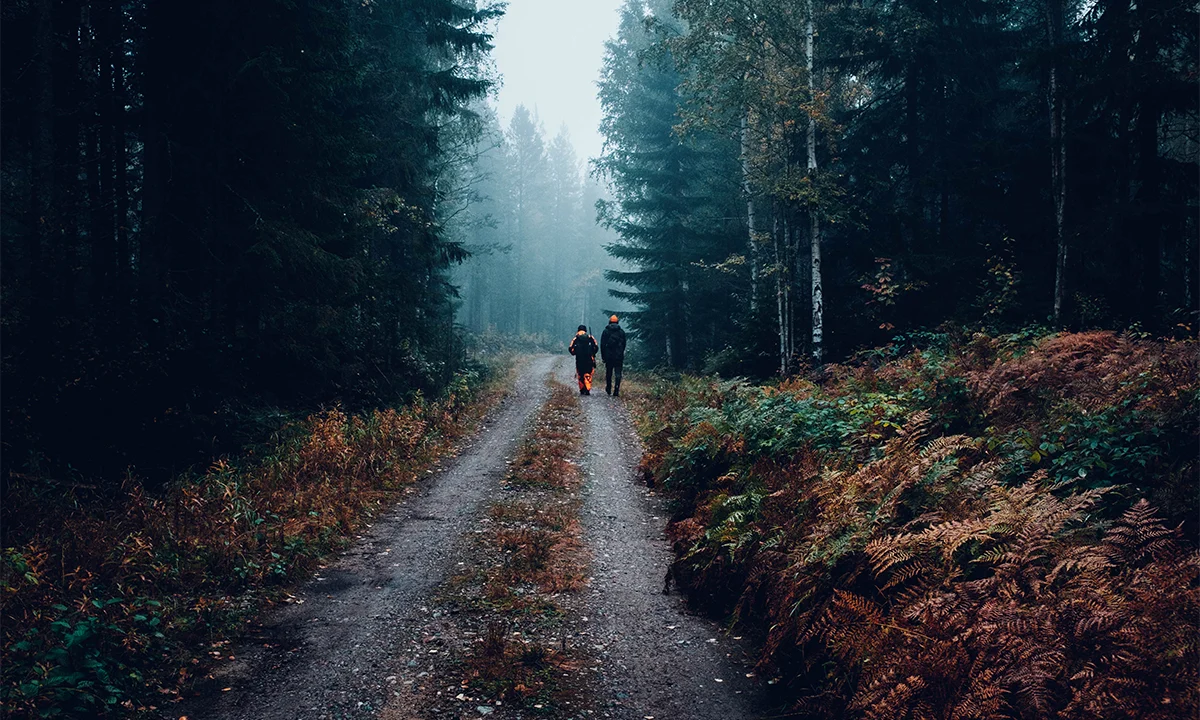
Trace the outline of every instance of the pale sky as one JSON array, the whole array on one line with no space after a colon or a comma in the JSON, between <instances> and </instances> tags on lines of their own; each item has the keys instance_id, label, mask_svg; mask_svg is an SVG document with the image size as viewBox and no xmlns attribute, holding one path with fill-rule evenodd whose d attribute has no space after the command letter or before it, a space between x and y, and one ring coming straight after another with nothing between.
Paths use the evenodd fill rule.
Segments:
<instances>
[{"instance_id":1,"label":"pale sky","mask_svg":"<svg viewBox=\"0 0 1200 720\"><path fill-rule=\"evenodd\" d=\"M548 142L565 122L581 162L596 157L603 142L598 130L601 114L596 85L601 69L605 42L616 33L621 0L509 0L506 14L499 21L495 34L493 56L502 79L497 106L501 123L506 128L516 106L522 104L537 112L544 125Z\"/></svg>"}]
</instances>

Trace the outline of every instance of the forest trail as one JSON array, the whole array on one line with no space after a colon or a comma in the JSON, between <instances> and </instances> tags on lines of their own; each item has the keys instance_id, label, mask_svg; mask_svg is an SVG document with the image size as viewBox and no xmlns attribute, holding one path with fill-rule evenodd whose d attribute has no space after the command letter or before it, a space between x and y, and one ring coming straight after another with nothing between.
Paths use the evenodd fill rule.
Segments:
<instances>
[{"instance_id":1,"label":"forest trail","mask_svg":"<svg viewBox=\"0 0 1200 720\"><path fill-rule=\"evenodd\" d=\"M664 534L669 517L664 501L636 481L635 472L643 450L623 403L605 395L598 382L591 397L583 399L587 423L585 453L584 538L592 554L591 580L586 604L592 615L590 633L604 660L597 698L613 718L638 720L651 716L660 720L737 720L753 717L754 684L747 677L753 664L738 641L725 634L717 624L686 612L681 596L663 594L664 574L673 556ZM569 365L561 381L574 382Z\"/></svg>"},{"instance_id":2,"label":"forest trail","mask_svg":"<svg viewBox=\"0 0 1200 720\"><path fill-rule=\"evenodd\" d=\"M541 356L526 361L518 370L513 391L474 438L463 444L457 457L446 462L414 494L364 532L355 545L296 593L297 602L278 609L242 646L220 651L237 658L221 666L207 693L174 707L162 717L231 720L323 719L376 716L397 687L396 681L437 611L431 612L438 586L447 580L489 501L494 497L527 422L548 395L547 376L573 384L570 359ZM586 416L584 537L592 556L591 581L584 593L586 638L598 657L598 673L588 683L596 700L587 717L674 720L738 720L752 717L750 670L741 648L714 624L686 613L681 597L662 595L663 574L672 554L663 533L668 518L660 500L634 481L641 448L622 404L600 391L583 401ZM524 717L516 707L504 707L493 718Z\"/></svg>"},{"instance_id":3,"label":"forest trail","mask_svg":"<svg viewBox=\"0 0 1200 720\"><path fill-rule=\"evenodd\" d=\"M170 718L241 720L293 720L303 718L367 717L383 706L390 666L415 626L421 622L422 607L448 573L454 541L474 526L495 481L506 472L505 458L511 456L523 425L548 395L544 377L552 369L553 357L537 357L518 368L513 390L474 436L458 448L458 457L444 461L411 498L374 523L349 550L296 593L299 602L279 609L265 620L262 635L229 652L238 659L223 666L209 694L171 709Z\"/></svg>"}]
</instances>

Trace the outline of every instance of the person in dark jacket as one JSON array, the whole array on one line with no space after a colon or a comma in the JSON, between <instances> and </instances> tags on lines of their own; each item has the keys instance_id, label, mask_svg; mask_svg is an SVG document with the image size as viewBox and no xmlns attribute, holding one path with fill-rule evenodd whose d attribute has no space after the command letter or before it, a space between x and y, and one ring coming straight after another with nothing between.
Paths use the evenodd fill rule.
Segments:
<instances>
[{"instance_id":1,"label":"person in dark jacket","mask_svg":"<svg viewBox=\"0 0 1200 720\"><path fill-rule=\"evenodd\" d=\"M626 345L626 336L624 331L619 325L619 320L616 315L612 315L608 324L601 336L600 349L602 359L606 366L606 392L615 397L619 397L623 363Z\"/></svg>"},{"instance_id":2,"label":"person in dark jacket","mask_svg":"<svg viewBox=\"0 0 1200 720\"><path fill-rule=\"evenodd\" d=\"M577 378L581 395L589 395L596 363L595 357L599 348L594 337L589 334L585 325L580 325L575 336L569 346L569 352L575 357L577 373Z\"/></svg>"}]
</instances>

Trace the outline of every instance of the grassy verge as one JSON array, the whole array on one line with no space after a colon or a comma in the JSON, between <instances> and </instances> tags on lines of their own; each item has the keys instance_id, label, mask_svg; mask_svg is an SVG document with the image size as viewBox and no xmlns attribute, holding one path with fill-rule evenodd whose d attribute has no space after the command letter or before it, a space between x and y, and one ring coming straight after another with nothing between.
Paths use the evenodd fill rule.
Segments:
<instances>
[{"instance_id":1,"label":"grassy verge","mask_svg":"<svg viewBox=\"0 0 1200 720\"><path fill-rule=\"evenodd\" d=\"M677 555L672 574L695 605L759 631L765 639L760 664L795 712L821 717L1188 718L1200 711L1197 524L1197 348L1195 342L1159 342L1098 332L1042 336L925 337L919 349L881 348L848 365L828 367L820 376L767 386L689 377L629 392L648 451L644 469L672 494L678 510L670 529Z\"/></svg>"},{"instance_id":2,"label":"grassy verge","mask_svg":"<svg viewBox=\"0 0 1200 720\"><path fill-rule=\"evenodd\" d=\"M437 655L442 660L413 676L412 691L384 711L384 718L481 712L476 709L516 708L527 715L560 717L581 709L585 691L580 673L588 654L569 641L579 591L586 585L588 557L581 540L580 514L582 477L577 462L583 437L576 391L551 380L551 396L534 418L502 484L503 497L489 506L484 521L456 575L441 590L437 612L444 620L438 642L452 650Z\"/></svg>"},{"instance_id":3,"label":"grassy verge","mask_svg":"<svg viewBox=\"0 0 1200 720\"><path fill-rule=\"evenodd\" d=\"M181 479L159 494L149 495L135 478L128 478L119 495L100 497L87 488L27 478L14 481L4 511L7 537L18 539L4 550L0 579L5 654L1 686L3 706L16 716L108 716L151 710L185 692L208 671L206 656L196 648L228 638L268 604L288 599L287 587L305 576L379 510L391 504L499 399L501 383L475 375L460 377L444 398L356 416L332 409L284 430L269 452L237 461L219 460L202 476Z\"/></svg>"}]
</instances>

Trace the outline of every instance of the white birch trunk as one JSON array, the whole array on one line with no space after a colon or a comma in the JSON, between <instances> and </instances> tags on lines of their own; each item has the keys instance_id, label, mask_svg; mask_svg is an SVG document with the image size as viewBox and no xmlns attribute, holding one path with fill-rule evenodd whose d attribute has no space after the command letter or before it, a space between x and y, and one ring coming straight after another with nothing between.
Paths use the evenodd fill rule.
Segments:
<instances>
[{"instance_id":1,"label":"white birch trunk","mask_svg":"<svg viewBox=\"0 0 1200 720\"><path fill-rule=\"evenodd\" d=\"M809 207L810 223L812 316L812 356L815 363L821 365L823 353L823 295L821 265L820 230L817 207ZM815 98L816 88L814 73L814 50L815 38L814 5L813 0L806 0L807 23L806 58L810 96ZM817 171L815 119L811 110L807 130L807 163L810 180L815 184Z\"/></svg>"},{"instance_id":2,"label":"white birch trunk","mask_svg":"<svg viewBox=\"0 0 1200 720\"><path fill-rule=\"evenodd\" d=\"M748 107L746 113L741 120L741 145L740 149L743 175L743 190L746 197L748 229L748 249L750 257L750 282L751 286L749 304L752 316L757 313L758 306L759 264L759 254L756 235L756 223L755 206L750 175L750 164L749 111Z\"/></svg>"}]
</instances>

